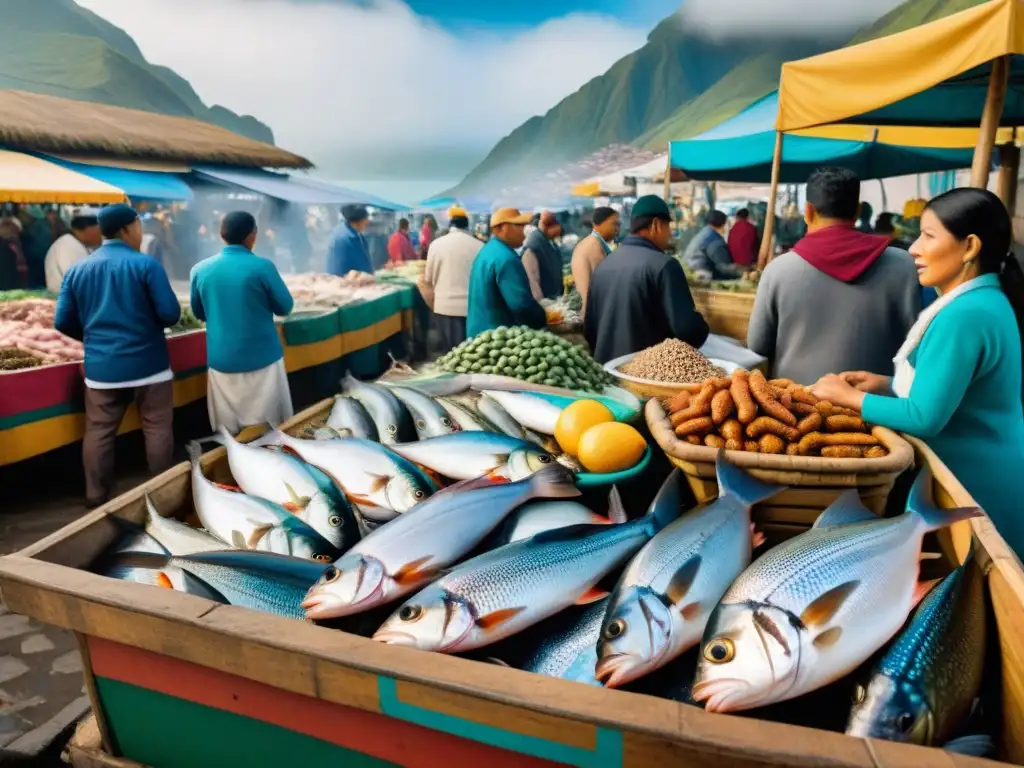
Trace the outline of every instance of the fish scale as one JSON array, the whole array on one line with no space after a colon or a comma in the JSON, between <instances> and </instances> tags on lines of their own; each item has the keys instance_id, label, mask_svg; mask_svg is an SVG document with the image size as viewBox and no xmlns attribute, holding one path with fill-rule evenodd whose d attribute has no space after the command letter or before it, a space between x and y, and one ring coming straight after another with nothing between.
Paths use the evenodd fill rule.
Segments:
<instances>
[{"instance_id":1,"label":"fish scale","mask_svg":"<svg viewBox=\"0 0 1024 768\"><path fill-rule=\"evenodd\" d=\"M594 670L597 659L596 646L601 626L610 598L605 598L581 609L573 609L552 619L551 631L521 666L525 670L547 676L564 678L593 685L600 685L594 678ZM537 627L547 629L549 625L545 624Z\"/></svg>"}]
</instances>

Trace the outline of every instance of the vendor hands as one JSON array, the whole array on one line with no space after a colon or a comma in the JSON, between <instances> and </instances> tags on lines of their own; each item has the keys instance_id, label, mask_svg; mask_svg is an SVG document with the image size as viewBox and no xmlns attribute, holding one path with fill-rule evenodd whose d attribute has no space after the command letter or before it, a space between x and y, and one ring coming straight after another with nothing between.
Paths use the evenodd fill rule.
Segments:
<instances>
[{"instance_id":1,"label":"vendor hands","mask_svg":"<svg viewBox=\"0 0 1024 768\"><path fill-rule=\"evenodd\" d=\"M820 379L817 383L810 387L810 392L820 400L828 401L835 405L860 411L865 393L846 381L843 375L829 374Z\"/></svg>"},{"instance_id":2,"label":"vendor hands","mask_svg":"<svg viewBox=\"0 0 1024 768\"><path fill-rule=\"evenodd\" d=\"M839 375L847 383L862 392L876 394L885 394L889 392L891 388L891 379L887 377L865 371L857 371L853 372L845 372Z\"/></svg>"}]
</instances>

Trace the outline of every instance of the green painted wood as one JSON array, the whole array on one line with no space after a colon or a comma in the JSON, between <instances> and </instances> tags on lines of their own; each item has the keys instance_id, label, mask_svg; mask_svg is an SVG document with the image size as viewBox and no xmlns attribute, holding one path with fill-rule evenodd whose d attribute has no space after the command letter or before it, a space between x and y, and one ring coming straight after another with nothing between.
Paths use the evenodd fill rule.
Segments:
<instances>
[{"instance_id":1,"label":"green painted wood","mask_svg":"<svg viewBox=\"0 0 1024 768\"><path fill-rule=\"evenodd\" d=\"M117 751L123 756L154 768L224 768L228 766L244 766L248 768L281 768L285 766L343 766L347 768L391 768L395 764L276 726L106 678L96 677L97 689Z\"/></svg>"}]
</instances>

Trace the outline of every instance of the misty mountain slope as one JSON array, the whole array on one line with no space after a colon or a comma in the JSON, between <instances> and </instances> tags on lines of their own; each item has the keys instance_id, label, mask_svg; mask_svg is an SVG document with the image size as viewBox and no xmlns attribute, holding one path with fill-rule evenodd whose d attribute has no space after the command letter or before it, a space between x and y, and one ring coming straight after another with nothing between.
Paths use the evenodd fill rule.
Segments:
<instances>
[{"instance_id":1,"label":"misty mountain slope","mask_svg":"<svg viewBox=\"0 0 1024 768\"><path fill-rule=\"evenodd\" d=\"M986 0L908 0L860 32L849 44L856 44L903 31L947 16L986 2Z\"/></svg>"},{"instance_id":2,"label":"misty mountain slope","mask_svg":"<svg viewBox=\"0 0 1024 768\"><path fill-rule=\"evenodd\" d=\"M273 143L273 134L270 128L252 117L239 115L220 106L207 107L188 82L168 68L150 64L127 33L70 0L0 0L0 87L133 108L170 115L195 117L261 141Z\"/></svg>"}]
</instances>

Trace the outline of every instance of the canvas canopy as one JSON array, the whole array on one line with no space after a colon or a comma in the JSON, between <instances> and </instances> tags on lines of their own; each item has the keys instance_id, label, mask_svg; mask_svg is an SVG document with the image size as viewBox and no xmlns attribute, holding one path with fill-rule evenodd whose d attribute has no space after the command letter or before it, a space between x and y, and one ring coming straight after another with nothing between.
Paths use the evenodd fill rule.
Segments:
<instances>
[{"instance_id":1,"label":"canvas canopy","mask_svg":"<svg viewBox=\"0 0 1024 768\"><path fill-rule=\"evenodd\" d=\"M25 204L80 204L93 203L100 204L125 202L126 192L114 186L68 169L38 157L8 150L0 150L0 202L9 202Z\"/></svg>"}]
</instances>

